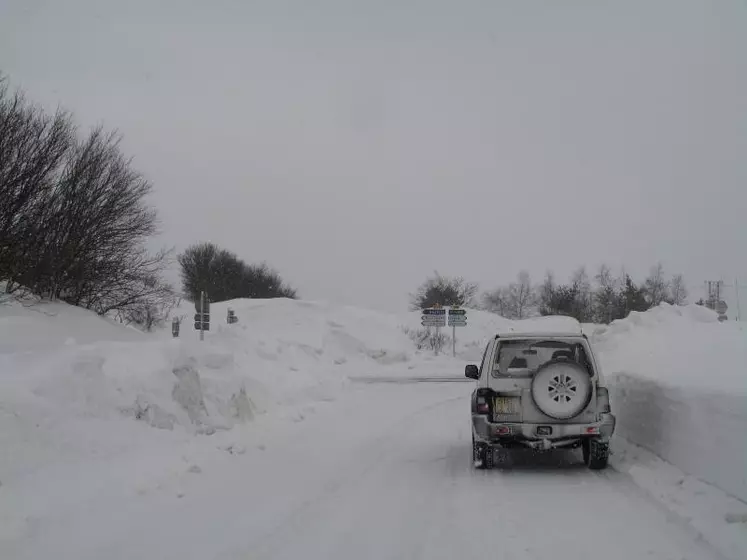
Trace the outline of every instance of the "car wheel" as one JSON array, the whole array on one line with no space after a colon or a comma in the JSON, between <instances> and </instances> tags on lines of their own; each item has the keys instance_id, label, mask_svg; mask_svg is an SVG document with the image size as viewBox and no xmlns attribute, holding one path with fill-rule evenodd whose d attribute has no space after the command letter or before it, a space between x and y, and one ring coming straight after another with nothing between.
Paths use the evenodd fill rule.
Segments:
<instances>
[{"instance_id":1,"label":"car wheel","mask_svg":"<svg viewBox=\"0 0 747 560\"><path fill-rule=\"evenodd\" d=\"M531 392L534 402L541 412L550 417L559 420L567 420L579 415L587 406L591 398L592 392L592 382L587 372L576 363L563 360L550 362L541 367L533 377L531 387Z\"/></svg>"},{"instance_id":2,"label":"car wheel","mask_svg":"<svg viewBox=\"0 0 747 560\"><path fill-rule=\"evenodd\" d=\"M495 450L487 445L484 452L484 457L485 457L484 461L485 469L488 470L495 468Z\"/></svg>"},{"instance_id":3,"label":"car wheel","mask_svg":"<svg viewBox=\"0 0 747 560\"><path fill-rule=\"evenodd\" d=\"M609 444L592 439L585 439L582 444L582 449L584 462L589 469L596 470L600 470L604 469L608 466L609 452Z\"/></svg>"},{"instance_id":4,"label":"car wheel","mask_svg":"<svg viewBox=\"0 0 747 560\"><path fill-rule=\"evenodd\" d=\"M473 435L473 465L477 468L483 470L489 469L493 467L492 451L489 446L483 443L475 442Z\"/></svg>"}]
</instances>

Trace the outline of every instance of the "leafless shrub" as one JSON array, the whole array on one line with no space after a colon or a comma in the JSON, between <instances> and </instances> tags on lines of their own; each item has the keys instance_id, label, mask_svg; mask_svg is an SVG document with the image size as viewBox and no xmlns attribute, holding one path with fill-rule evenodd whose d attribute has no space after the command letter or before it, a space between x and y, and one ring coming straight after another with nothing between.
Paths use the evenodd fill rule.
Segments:
<instances>
[{"instance_id":1,"label":"leafless shrub","mask_svg":"<svg viewBox=\"0 0 747 560\"><path fill-rule=\"evenodd\" d=\"M118 135L96 127L83 141L77 141L71 116L60 111L51 116L26 102L22 93L10 93L5 80L0 79L0 277L8 294L25 288L39 297L62 300L103 313L116 312L125 315L134 313L146 323L154 324L146 311L169 305L174 293L160 278L170 253L163 251L151 256L143 247L156 230L156 213L144 203L152 187L132 166L120 151Z\"/></svg>"}]
</instances>

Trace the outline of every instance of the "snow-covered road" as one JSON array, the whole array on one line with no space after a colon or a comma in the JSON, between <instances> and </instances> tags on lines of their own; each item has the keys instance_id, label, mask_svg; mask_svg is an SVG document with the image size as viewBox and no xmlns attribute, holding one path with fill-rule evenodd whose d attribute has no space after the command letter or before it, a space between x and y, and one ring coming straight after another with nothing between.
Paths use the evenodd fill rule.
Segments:
<instances>
[{"instance_id":1,"label":"snow-covered road","mask_svg":"<svg viewBox=\"0 0 747 560\"><path fill-rule=\"evenodd\" d=\"M259 421L242 431L201 438L170 476L145 480L136 489L125 484L69 505L64 514L37 517L24 538L0 541L2 559L202 559L447 559L643 559L707 560L721 557L685 524L661 507L624 474L611 470L600 473L588 471L572 452L540 456L518 454L510 470L475 471L470 464L469 397L471 383L353 383L335 402L318 402L295 422ZM216 451L230 441L235 452Z\"/></svg>"}]
</instances>

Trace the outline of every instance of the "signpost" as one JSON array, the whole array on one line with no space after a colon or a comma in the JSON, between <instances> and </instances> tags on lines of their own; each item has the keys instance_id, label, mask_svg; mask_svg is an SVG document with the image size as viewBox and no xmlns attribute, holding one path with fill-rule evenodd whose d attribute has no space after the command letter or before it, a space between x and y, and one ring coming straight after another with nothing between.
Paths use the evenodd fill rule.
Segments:
<instances>
[{"instance_id":1,"label":"signpost","mask_svg":"<svg viewBox=\"0 0 747 560\"><path fill-rule=\"evenodd\" d=\"M421 326L428 328L436 328L438 333L438 329L447 325L452 327L452 355L456 356L456 327L462 327L467 326L467 313L465 309L462 309L457 306L452 306L448 311L439 305L433 306L435 307L423 309L421 319Z\"/></svg>"},{"instance_id":2,"label":"signpost","mask_svg":"<svg viewBox=\"0 0 747 560\"><path fill-rule=\"evenodd\" d=\"M448 325L452 327L452 351L453 357L455 357L456 339L456 327L460 327L467 326L467 319L466 310L460 308L456 306L452 306L448 313Z\"/></svg>"},{"instance_id":3,"label":"signpost","mask_svg":"<svg viewBox=\"0 0 747 560\"><path fill-rule=\"evenodd\" d=\"M441 308L433 307L435 308L422 309L421 325L425 327L436 327L438 328L446 326L446 310Z\"/></svg>"},{"instance_id":4,"label":"signpost","mask_svg":"<svg viewBox=\"0 0 747 560\"><path fill-rule=\"evenodd\" d=\"M194 325L195 329L200 331L200 341L204 340L204 331L209 330L210 322L210 304L204 291L201 292L200 302L195 302L196 312L194 316Z\"/></svg>"},{"instance_id":5,"label":"signpost","mask_svg":"<svg viewBox=\"0 0 747 560\"><path fill-rule=\"evenodd\" d=\"M440 328L446 326L446 310L442 308L438 303L431 308L422 309L421 325L427 328L436 328L436 336L440 336ZM438 354L438 344L434 346L436 356Z\"/></svg>"},{"instance_id":6,"label":"signpost","mask_svg":"<svg viewBox=\"0 0 747 560\"><path fill-rule=\"evenodd\" d=\"M227 312L227 323L229 324L233 324L238 322L238 317L235 316L235 314L234 310L229 308Z\"/></svg>"}]
</instances>

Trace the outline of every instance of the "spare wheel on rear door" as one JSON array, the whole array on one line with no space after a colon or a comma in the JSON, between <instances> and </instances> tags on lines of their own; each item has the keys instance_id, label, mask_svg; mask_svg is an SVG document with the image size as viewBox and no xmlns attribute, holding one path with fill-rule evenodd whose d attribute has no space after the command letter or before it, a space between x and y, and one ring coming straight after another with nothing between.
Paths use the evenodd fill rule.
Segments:
<instances>
[{"instance_id":1,"label":"spare wheel on rear door","mask_svg":"<svg viewBox=\"0 0 747 560\"><path fill-rule=\"evenodd\" d=\"M546 415L558 420L568 420L580 414L587 406L591 398L592 390L592 382L588 373L577 363L566 360L553 360L541 366L533 378L531 386L532 397L537 407Z\"/></svg>"}]
</instances>

